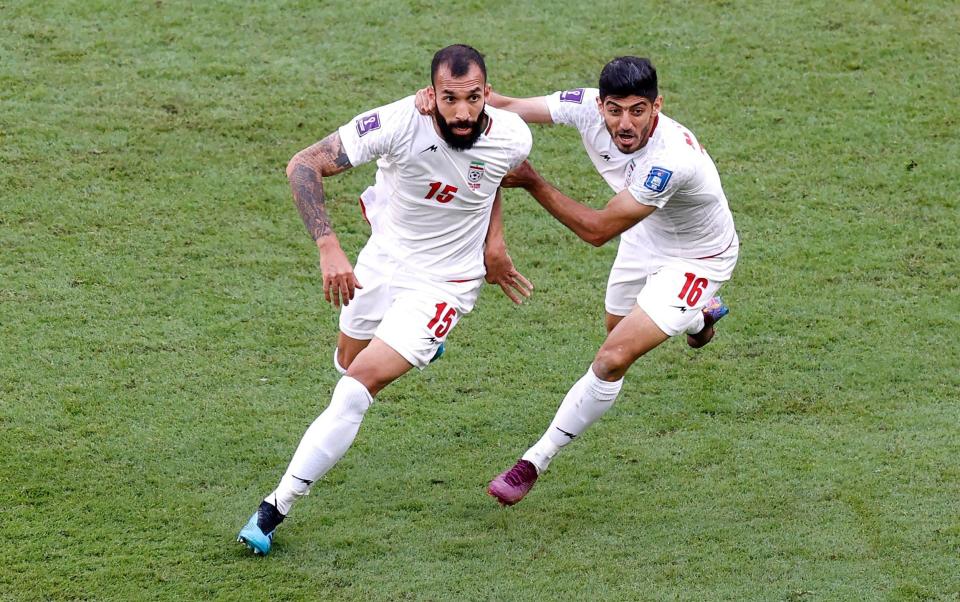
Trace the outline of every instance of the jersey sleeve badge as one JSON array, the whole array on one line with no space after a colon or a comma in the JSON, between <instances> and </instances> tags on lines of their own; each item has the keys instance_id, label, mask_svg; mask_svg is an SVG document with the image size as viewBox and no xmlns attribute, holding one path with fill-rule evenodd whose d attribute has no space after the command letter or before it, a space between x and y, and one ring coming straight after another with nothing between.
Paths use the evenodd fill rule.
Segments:
<instances>
[{"instance_id":1,"label":"jersey sleeve badge","mask_svg":"<svg viewBox=\"0 0 960 602\"><path fill-rule=\"evenodd\" d=\"M644 182L644 187L654 192L659 193L663 192L674 172L661 167L652 167Z\"/></svg>"},{"instance_id":2,"label":"jersey sleeve badge","mask_svg":"<svg viewBox=\"0 0 960 602\"><path fill-rule=\"evenodd\" d=\"M576 89L562 91L559 98L560 102L565 102L581 104L584 96L584 88L578 88Z\"/></svg>"},{"instance_id":3,"label":"jersey sleeve badge","mask_svg":"<svg viewBox=\"0 0 960 602\"><path fill-rule=\"evenodd\" d=\"M380 122L378 113L375 113L361 117L356 120L356 127L358 135L361 137L370 132L380 128Z\"/></svg>"}]
</instances>

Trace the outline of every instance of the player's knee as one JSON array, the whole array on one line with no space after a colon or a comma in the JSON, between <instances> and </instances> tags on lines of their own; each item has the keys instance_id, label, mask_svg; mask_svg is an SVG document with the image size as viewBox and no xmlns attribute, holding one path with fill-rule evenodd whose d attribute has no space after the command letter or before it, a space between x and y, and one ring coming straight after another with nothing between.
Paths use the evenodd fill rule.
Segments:
<instances>
[{"instance_id":1,"label":"player's knee","mask_svg":"<svg viewBox=\"0 0 960 602\"><path fill-rule=\"evenodd\" d=\"M615 347L601 347L594 359L593 366L593 370L597 377L603 380L617 380L623 376L632 362L633 358L622 349Z\"/></svg>"}]
</instances>

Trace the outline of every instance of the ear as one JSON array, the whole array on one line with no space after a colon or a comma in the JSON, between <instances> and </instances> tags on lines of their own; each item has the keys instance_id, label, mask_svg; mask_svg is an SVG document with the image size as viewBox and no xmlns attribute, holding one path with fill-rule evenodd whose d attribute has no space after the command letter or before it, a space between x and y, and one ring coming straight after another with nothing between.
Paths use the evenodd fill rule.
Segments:
<instances>
[{"instance_id":1,"label":"ear","mask_svg":"<svg viewBox=\"0 0 960 602\"><path fill-rule=\"evenodd\" d=\"M663 100L663 95L658 95L654 102L652 106L652 115L658 115L662 108Z\"/></svg>"},{"instance_id":2,"label":"ear","mask_svg":"<svg viewBox=\"0 0 960 602\"><path fill-rule=\"evenodd\" d=\"M484 87L484 91L483 94L485 103L489 102L491 91L492 93L492 88L490 84L486 83Z\"/></svg>"},{"instance_id":3,"label":"ear","mask_svg":"<svg viewBox=\"0 0 960 602\"><path fill-rule=\"evenodd\" d=\"M599 94L596 98L596 102L598 110L598 111L602 116L603 114L603 102L600 97Z\"/></svg>"},{"instance_id":4,"label":"ear","mask_svg":"<svg viewBox=\"0 0 960 602\"><path fill-rule=\"evenodd\" d=\"M426 88L426 93L428 98L432 104L436 104L436 95L434 86L432 84Z\"/></svg>"}]
</instances>

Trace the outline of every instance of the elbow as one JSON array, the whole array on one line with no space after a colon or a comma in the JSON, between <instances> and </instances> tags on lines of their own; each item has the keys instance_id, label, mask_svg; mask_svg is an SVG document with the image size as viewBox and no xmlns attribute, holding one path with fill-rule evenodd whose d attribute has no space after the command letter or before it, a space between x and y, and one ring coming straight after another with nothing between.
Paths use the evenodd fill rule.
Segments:
<instances>
[{"instance_id":1,"label":"elbow","mask_svg":"<svg viewBox=\"0 0 960 602\"><path fill-rule=\"evenodd\" d=\"M590 234L584 237L583 237L586 242L595 247L601 247L611 239L608 237L596 234Z\"/></svg>"},{"instance_id":2,"label":"elbow","mask_svg":"<svg viewBox=\"0 0 960 602\"><path fill-rule=\"evenodd\" d=\"M584 231L579 235L583 240L595 247L601 247L616 235L609 232L601 221L595 219L585 224Z\"/></svg>"},{"instance_id":3,"label":"elbow","mask_svg":"<svg viewBox=\"0 0 960 602\"><path fill-rule=\"evenodd\" d=\"M286 174L289 179L297 165L301 164L300 154L298 153L291 158L286 167Z\"/></svg>"}]
</instances>

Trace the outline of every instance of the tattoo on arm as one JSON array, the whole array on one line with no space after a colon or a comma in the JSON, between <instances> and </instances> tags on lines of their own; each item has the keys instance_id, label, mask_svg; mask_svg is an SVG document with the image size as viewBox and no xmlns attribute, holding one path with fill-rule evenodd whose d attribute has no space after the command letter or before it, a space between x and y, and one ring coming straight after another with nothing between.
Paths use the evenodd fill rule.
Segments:
<instances>
[{"instance_id":1,"label":"tattoo on arm","mask_svg":"<svg viewBox=\"0 0 960 602\"><path fill-rule=\"evenodd\" d=\"M344 149L338 133L334 132L319 142L297 154L291 162L292 169L289 170L289 179L296 206L305 225L314 240L333 233L326 207L326 198L323 188L322 177L334 175L352 167Z\"/></svg>"},{"instance_id":2,"label":"tattoo on arm","mask_svg":"<svg viewBox=\"0 0 960 602\"><path fill-rule=\"evenodd\" d=\"M331 233L332 229L325 205L326 201L321 178L314 168L302 163L295 166L289 177L296 206L307 229L315 241L321 237Z\"/></svg>"}]
</instances>

